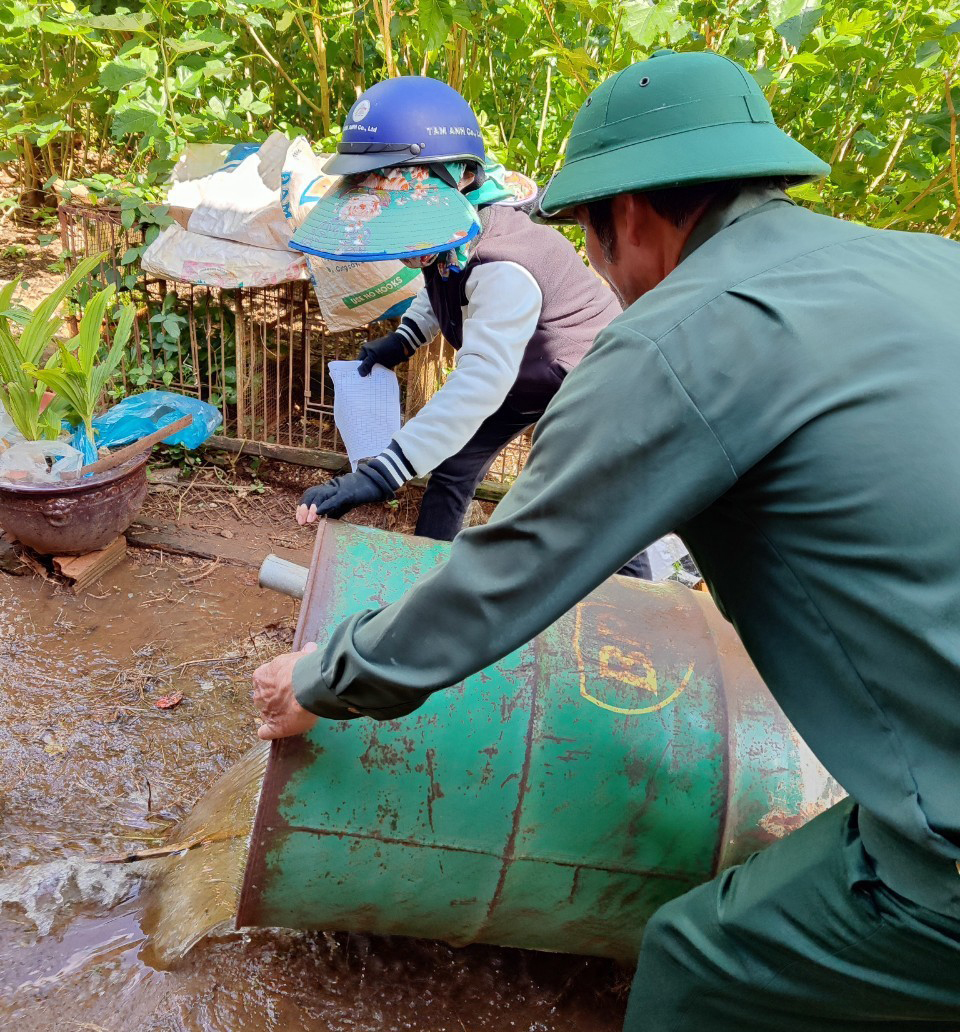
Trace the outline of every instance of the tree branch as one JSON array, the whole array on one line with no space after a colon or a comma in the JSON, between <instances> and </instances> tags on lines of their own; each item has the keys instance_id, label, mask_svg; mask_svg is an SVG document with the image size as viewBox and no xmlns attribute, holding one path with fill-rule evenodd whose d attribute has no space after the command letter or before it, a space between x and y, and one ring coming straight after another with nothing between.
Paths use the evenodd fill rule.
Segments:
<instances>
[{"instance_id":1,"label":"tree branch","mask_svg":"<svg viewBox=\"0 0 960 1032\"><path fill-rule=\"evenodd\" d=\"M283 68L279 61L267 48L251 25L245 21L241 21L241 23L268 61L303 102L322 118L322 110L305 95L297 86Z\"/></svg>"},{"instance_id":2,"label":"tree branch","mask_svg":"<svg viewBox=\"0 0 960 1032\"><path fill-rule=\"evenodd\" d=\"M955 200L955 212L943 235L950 236L960 223L960 180L958 176L957 147L957 115L952 95L952 78L958 64L955 64L945 76L945 97L950 119L950 140L949 144L950 164L950 177Z\"/></svg>"},{"instance_id":3,"label":"tree branch","mask_svg":"<svg viewBox=\"0 0 960 1032\"><path fill-rule=\"evenodd\" d=\"M562 41L556 29L548 7L544 0L538 0L540 6L546 18L547 22L558 48L562 51L569 50ZM575 77L583 90L587 93L591 93L589 85L579 72L571 65L571 69Z\"/></svg>"}]
</instances>

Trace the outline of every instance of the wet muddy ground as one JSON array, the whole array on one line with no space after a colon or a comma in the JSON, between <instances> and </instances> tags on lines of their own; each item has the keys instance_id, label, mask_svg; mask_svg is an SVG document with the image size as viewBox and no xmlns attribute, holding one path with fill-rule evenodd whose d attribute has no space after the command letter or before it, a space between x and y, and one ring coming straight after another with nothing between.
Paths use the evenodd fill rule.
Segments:
<instances>
[{"instance_id":1,"label":"wet muddy ground","mask_svg":"<svg viewBox=\"0 0 960 1032\"><path fill-rule=\"evenodd\" d=\"M157 846L217 778L254 743L256 723L249 690L249 672L263 659L285 650L292 638L295 604L257 588L253 570L135 553L82 598L37 577L0 576L0 897L0 1027L26 1032L281 1032L288 1029L373 1031L403 1029L460 1032L513 1029L534 1032L611 1032L621 1024L628 974L607 962L483 947L458 950L436 943L267 930L204 942L172 971L155 970L145 961L138 865L91 865L89 859ZM158 709L157 702L181 692L184 700L172 709Z\"/></svg>"}]
</instances>

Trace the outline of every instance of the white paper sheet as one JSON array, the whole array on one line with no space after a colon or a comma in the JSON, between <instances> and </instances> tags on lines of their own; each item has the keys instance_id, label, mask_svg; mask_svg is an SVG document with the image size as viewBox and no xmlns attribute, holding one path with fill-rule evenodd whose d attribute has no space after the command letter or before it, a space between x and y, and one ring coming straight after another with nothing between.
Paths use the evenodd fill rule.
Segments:
<instances>
[{"instance_id":1,"label":"white paper sheet","mask_svg":"<svg viewBox=\"0 0 960 1032\"><path fill-rule=\"evenodd\" d=\"M360 363L356 361L331 361L328 365L334 388L334 417L336 426L345 444L352 468L356 470L359 461L379 454L389 443L401 426L399 385L395 372L377 364L368 376L360 377L357 372Z\"/></svg>"},{"instance_id":2,"label":"white paper sheet","mask_svg":"<svg viewBox=\"0 0 960 1032\"><path fill-rule=\"evenodd\" d=\"M668 580L675 573L674 564L689 553L683 541L674 534L669 534L654 542L647 550L647 555L650 563L652 579L656 582Z\"/></svg>"}]
</instances>

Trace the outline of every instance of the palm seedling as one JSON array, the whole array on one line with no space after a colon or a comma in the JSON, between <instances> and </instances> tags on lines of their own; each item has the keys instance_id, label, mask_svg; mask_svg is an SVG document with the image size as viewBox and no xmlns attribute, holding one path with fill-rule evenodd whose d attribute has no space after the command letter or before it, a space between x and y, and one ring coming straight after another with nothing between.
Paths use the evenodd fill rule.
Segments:
<instances>
[{"instance_id":1,"label":"palm seedling","mask_svg":"<svg viewBox=\"0 0 960 1032\"><path fill-rule=\"evenodd\" d=\"M115 328L113 340L105 356L101 357L102 323L115 293L115 287L110 285L96 294L87 304L76 337L67 341L57 340L55 353L43 368L29 362L23 369L42 386L52 390L59 401L65 403L68 417L83 423L89 441L95 444L92 423L107 385L119 366L130 335L135 312L132 305L125 305Z\"/></svg>"},{"instance_id":2,"label":"palm seedling","mask_svg":"<svg viewBox=\"0 0 960 1032\"><path fill-rule=\"evenodd\" d=\"M62 421L69 407L68 399L57 397L44 408L45 385L36 375L37 371L46 373L52 370L60 360L59 350L53 346L63 321L57 310L71 291L102 261L103 255L94 255L79 263L71 275L50 294L32 311L13 308L12 300L20 280L15 280L0 289L0 402L6 410L19 433L27 440L53 440L60 436ZM43 362L42 370L37 368Z\"/></svg>"}]
</instances>

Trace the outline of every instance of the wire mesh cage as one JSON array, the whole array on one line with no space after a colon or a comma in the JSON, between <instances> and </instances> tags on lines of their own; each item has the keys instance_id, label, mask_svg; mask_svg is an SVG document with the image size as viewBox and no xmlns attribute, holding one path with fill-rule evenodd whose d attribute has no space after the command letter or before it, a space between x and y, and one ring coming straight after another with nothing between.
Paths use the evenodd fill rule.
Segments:
<instances>
[{"instance_id":1,"label":"wire mesh cage","mask_svg":"<svg viewBox=\"0 0 960 1032\"><path fill-rule=\"evenodd\" d=\"M90 254L105 253L98 279L117 283L132 292L138 306L132 336L121 370L123 393L155 388L168 389L206 400L219 408L224 420L215 443L306 464L334 466L347 459L333 420L333 386L328 369L329 361L356 358L362 343L389 330L391 324L383 323L344 332L329 331L308 282L289 282L267 287L219 288L168 280L144 274L136 263L122 263L131 251L144 243L139 228L124 229L119 208L70 202L59 205L62 244L69 264ZM454 351L440 338L419 350L412 361L397 369L405 418L412 418L439 388L453 363ZM508 485L521 469L529 448L529 431L508 446L496 460L486 480L491 485Z\"/></svg>"}]
</instances>

